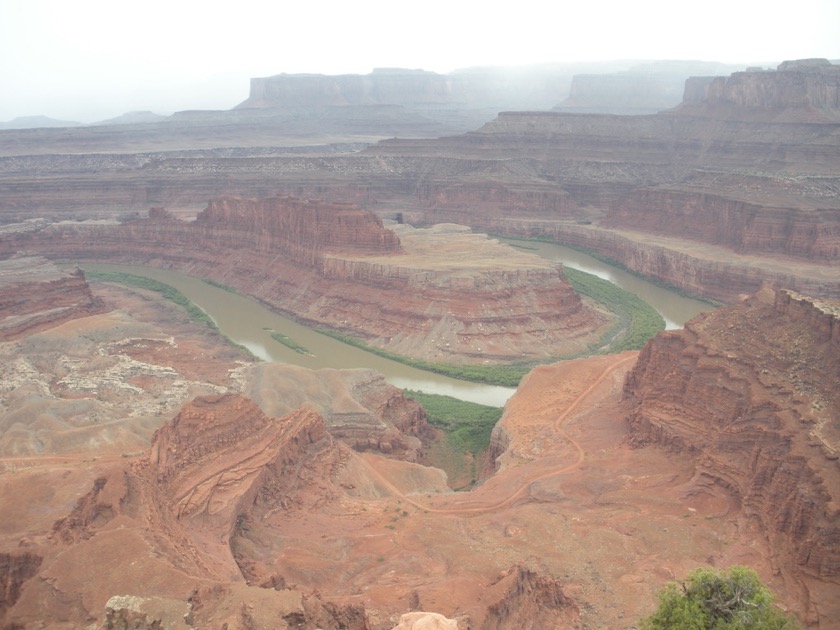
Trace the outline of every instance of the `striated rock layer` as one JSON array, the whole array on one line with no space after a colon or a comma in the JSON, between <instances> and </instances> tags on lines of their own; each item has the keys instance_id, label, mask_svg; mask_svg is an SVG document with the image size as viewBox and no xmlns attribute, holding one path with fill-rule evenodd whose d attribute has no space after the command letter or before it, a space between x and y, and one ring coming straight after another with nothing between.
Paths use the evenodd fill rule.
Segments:
<instances>
[{"instance_id":1,"label":"striated rock layer","mask_svg":"<svg viewBox=\"0 0 840 630\"><path fill-rule=\"evenodd\" d=\"M824 296L840 295L837 279L808 284L814 269L837 269L840 245L840 108L837 104L838 67L823 59L782 63L776 70L751 70L726 77L700 77L687 81L681 105L654 115L621 116L534 111L503 111L492 121L466 134L446 137L413 134L402 140L381 120L382 141L357 154L333 145L322 149L266 146L271 136L250 133L207 116L203 142L236 143L236 149L144 150L140 133L125 129L122 148L96 149L92 142L46 136L24 143L11 137L0 164L0 221L9 223L38 217L84 219L136 215L151 205L163 205L180 215L193 215L211 198L230 195L265 196L280 193L358 203L385 216L400 216L412 224L458 223L496 233L548 236L590 248L633 269L704 296L725 300L757 290L762 280L776 281L766 262L784 258L786 287ZM427 73L379 72L370 77L274 77L256 81L253 106L293 104L313 99L337 116L353 119L353 105L330 106L333 100L350 103L406 98L436 106L452 97L453 82ZM686 258L686 264L652 269L649 260L664 246L666 256ZM585 224L608 230L613 239L564 232ZM289 127L300 131L315 119L290 116ZM714 259L696 254L707 246L718 247ZM274 111L240 108L231 113ZM674 239L663 245L649 241L660 238ZM550 222L557 223L547 234L541 231Z\"/></svg>"},{"instance_id":2,"label":"striated rock layer","mask_svg":"<svg viewBox=\"0 0 840 630\"><path fill-rule=\"evenodd\" d=\"M777 569L801 582L840 584L840 426L836 423L840 413L840 302L821 301L788 291L765 289L743 303L702 316L688 323L684 330L661 333L644 348L623 389L630 405L631 442L638 446L653 444L686 454L696 460L697 478L711 480L728 490L739 501L746 516L768 539ZM825 602L811 601L809 616L825 615Z\"/></svg>"},{"instance_id":3,"label":"striated rock layer","mask_svg":"<svg viewBox=\"0 0 840 630\"><path fill-rule=\"evenodd\" d=\"M558 356L583 350L588 342L596 341L605 318L584 306L563 275L560 266L452 225L421 231L402 226L387 230L378 217L353 205L281 197L264 200L216 199L192 223L173 219L164 210L154 209L148 219L118 224L58 223L42 230L14 232L0 242L3 250L34 249L64 260L89 260L168 267L224 283L310 323L352 334L389 350L414 357L453 362L492 361Z\"/></svg>"},{"instance_id":4,"label":"striated rock layer","mask_svg":"<svg viewBox=\"0 0 840 630\"><path fill-rule=\"evenodd\" d=\"M782 62L774 72L751 69L744 72L735 72L730 77L698 78L691 79L686 87L684 102L688 104L706 104L712 106L735 106L741 108L757 108L781 110L790 108L800 110L840 110L840 66L835 66L825 59L804 59Z\"/></svg>"},{"instance_id":5,"label":"striated rock layer","mask_svg":"<svg viewBox=\"0 0 840 630\"><path fill-rule=\"evenodd\" d=\"M157 430L148 453L129 462L114 460L92 467L84 476L93 478L71 508L50 504L40 506L49 512L65 510L46 533L22 539L28 551L0 554L0 611L5 622L25 627L46 621L53 627L77 627L103 619L103 628L313 628L363 630L391 628L405 607L402 597L386 587L380 594L360 599L323 584L330 595L286 582L294 564L275 557L277 534L261 538L260 529L267 522L292 522L305 515L327 513L339 529L325 523L305 530L321 547L320 559L310 566L314 573L322 563L343 560L332 555L342 519L362 517L368 529L381 529L381 499L366 495L383 482L358 469L360 458L331 438L319 413L302 407L280 418L269 418L252 401L235 394L200 397L183 406L177 416ZM499 575L476 602L473 596L484 578L465 572L458 594L460 605L471 613L460 618L487 629L508 627L512 619L529 618L536 628L579 619L578 605L563 592L564 583L520 564ZM362 549L349 550L349 572L378 570L378 563ZM395 463L396 467L420 483L423 475L415 464ZM422 585L427 578L411 569L403 578ZM388 612L366 608L384 595ZM360 537L381 539L381 533ZM401 562L390 553L388 562Z\"/></svg>"},{"instance_id":6,"label":"striated rock layer","mask_svg":"<svg viewBox=\"0 0 840 630\"><path fill-rule=\"evenodd\" d=\"M386 383L383 374L367 369L341 370L329 369L312 370L292 365L261 362L250 367L245 374L246 384L242 391L267 414L273 416L285 415L302 406L314 409L324 418L328 431L334 436L358 451L378 451L389 456L413 462L425 462L423 446L434 438L432 427L426 421L425 411L414 399L404 397L402 390Z\"/></svg>"},{"instance_id":7,"label":"striated rock layer","mask_svg":"<svg viewBox=\"0 0 840 630\"><path fill-rule=\"evenodd\" d=\"M44 257L20 255L0 262L0 342L7 341L83 316L103 311L103 304L93 296L81 270L62 271Z\"/></svg>"},{"instance_id":8,"label":"striated rock layer","mask_svg":"<svg viewBox=\"0 0 840 630\"><path fill-rule=\"evenodd\" d=\"M414 188L418 205L411 219L420 222L456 221L496 233L542 236L586 247L640 272L705 296L726 300L757 290L762 280L776 281L766 262L784 259L788 287L836 298L840 293L836 275L817 285L809 282L814 270L837 269L840 249L840 112L837 102L838 67L823 60L783 63L777 71L752 71L718 79L701 89L690 80L682 106L653 116L574 115L549 112L502 112L497 119L466 135L435 140L386 140L365 151L407 169L411 160L446 158L447 170L426 169ZM654 269L644 263L665 246L665 257L684 257L696 277L691 278L675 265ZM609 232L604 238L579 226L593 226ZM713 258L703 255L704 246L718 247Z\"/></svg>"},{"instance_id":9,"label":"striated rock layer","mask_svg":"<svg viewBox=\"0 0 840 630\"><path fill-rule=\"evenodd\" d=\"M8 584L2 604L7 608L5 620L26 626L47 618L58 627L78 627L82 621L92 622L105 612L105 627L271 627L297 627L303 620L322 628L365 628L364 616L351 606L325 605L317 596L286 589L262 589L246 585L228 542L251 506L267 502L281 510L298 486L340 464L339 452L317 413L301 409L277 420L265 416L254 403L236 394L195 399L156 433L149 456L104 468L68 514L56 521L40 556L32 553L0 556L4 579ZM84 570L90 557L109 558L109 562L97 562L95 571Z\"/></svg>"}]
</instances>

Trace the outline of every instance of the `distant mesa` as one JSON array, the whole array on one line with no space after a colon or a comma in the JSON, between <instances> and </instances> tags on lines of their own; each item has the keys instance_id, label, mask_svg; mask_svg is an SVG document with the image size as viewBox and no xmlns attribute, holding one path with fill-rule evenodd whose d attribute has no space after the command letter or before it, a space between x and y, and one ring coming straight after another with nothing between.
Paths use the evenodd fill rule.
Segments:
<instances>
[{"instance_id":1,"label":"distant mesa","mask_svg":"<svg viewBox=\"0 0 840 630\"><path fill-rule=\"evenodd\" d=\"M609 73L578 74L573 77L568 97L553 108L557 111L581 113L598 113L628 115L651 114L677 106L682 100L686 80L695 75L727 74L743 69L743 66L730 65L714 62L686 61L660 61L639 64L625 70Z\"/></svg>"},{"instance_id":2,"label":"distant mesa","mask_svg":"<svg viewBox=\"0 0 840 630\"><path fill-rule=\"evenodd\" d=\"M103 120L92 124L97 125L111 125L138 124L153 123L163 121L169 117L163 115L157 114L151 111L132 111L110 119Z\"/></svg>"},{"instance_id":3,"label":"distant mesa","mask_svg":"<svg viewBox=\"0 0 840 630\"><path fill-rule=\"evenodd\" d=\"M535 86L532 75L526 79L506 76L498 71L492 71L447 75L420 70L390 68L375 70L369 74L324 75L312 74L283 74L261 78L252 78L249 98L236 109L272 107L281 108L352 106L366 105L435 106L445 105L467 107L513 106L524 101L530 101L531 107L550 106L565 95L567 84L557 84L547 73Z\"/></svg>"},{"instance_id":4,"label":"distant mesa","mask_svg":"<svg viewBox=\"0 0 840 630\"><path fill-rule=\"evenodd\" d=\"M686 83L683 106L702 106L707 108L772 109L807 109L840 111L840 66L832 64L828 59L807 59L782 62L775 70L764 70L753 68L724 77L692 77Z\"/></svg>"},{"instance_id":5,"label":"distant mesa","mask_svg":"<svg viewBox=\"0 0 840 630\"><path fill-rule=\"evenodd\" d=\"M43 115L19 117L7 122L0 122L0 130L17 130L47 128L74 128L104 125L130 125L154 123L167 120L167 116L157 114L150 111L132 111L113 118L86 124L80 122L55 119Z\"/></svg>"},{"instance_id":6,"label":"distant mesa","mask_svg":"<svg viewBox=\"0 0 840 630\"><path fill-rule=\"evenodd\" d=\"M55 119L41 115L19 117L7 122L0 122L0 130L18 130L34 128L52 128L81 127L82 123L75 121L70 121Z\"/></svg>"},{"instance_id":7,"label":"distant mesa","mask_svg":"<svg viewBox=\"0 0 840 630\"><path fill-rule=\"evenodd\" d=\"M508 109L549 109L567 97L573 76L584 72L599 73L625 70L632 66L632 61L591 63L543 64L508 68L500 67L481 67L467 68L444 74L415 69L379 68L368 74L325 75L315 74L285 74L251 79L250 96L237 109L260 108L283 108L388 105L417 108L432 116L440 116L442 112L434 110L443 106L461 111L476 110L495 112Z\"/></svg>"}]
</instances>

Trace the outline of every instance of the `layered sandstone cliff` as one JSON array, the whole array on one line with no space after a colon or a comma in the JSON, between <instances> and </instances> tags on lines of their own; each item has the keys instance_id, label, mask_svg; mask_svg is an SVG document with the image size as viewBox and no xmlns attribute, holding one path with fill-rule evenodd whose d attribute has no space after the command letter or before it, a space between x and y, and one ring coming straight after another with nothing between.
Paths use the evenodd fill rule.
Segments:
<instances>
[{"instance_id":1,"label":"layered sandstone cliff","mask_svg":"<svg viewBox=\"0 0 840 630\"><path fill-rule=\"evenodd\" d=\"M606 228L624 245L613 250L597 237L585 245L640 272L648 274L658 246L667 247L666 257L683 258L696 277L688 280L677 265L663 267L662 280L717 299L754 291L762 280L776 281L777 272L766 272L769 262L783 257L794 282L784 285L825 295L837 295L837 283L828 278L825 292L811 282L812 268L798 268L799 263L836 271L840 206L840 121L836 104L837 67L822 59L785 62L776 70L739 72L729 77L688 80L682 106L655 115L621 116L509 110L473 132L438 139L388 139L362 152L338 154L340 147L267 146L277 125L265 121L237 128L237 149L144 152L141 135L131 147L94 154L94 141L39 138L5 143L10 156L0 160L0 181L8 193L0 196L0 213L9 223L37 216L72 219L139 215L150 205L166 205L179 216L192 215L213 196L286 194L356 202L385 216L401 216L414 225L453 222L509 234L538 234L549 221L567 225L588 224ZM382 94L396 92L401 81L439 84L425 73L385 73L375 79L383 83ZM207 136L200 146L212 146L213 134L230 128L208 114L199 127ZM279 77L276 82L279 91L297 99L294 77ZM722 255L711 261L693 254L707 246L720 247ZM309 78L327 95L333 78ZM682 240L687 245L651 244L658 236ZM435 92L421 85L406 100ZM482 80L467 72L456 80L474 81L473 90ZM217 141L228 147L233 141L224 132ZM347 88L354 98L361 98L365 90ZM130 144L131 132L125 129L123 141ZM290 116L288 125L306 125ZM350 105L342 116L354 118Z\"/></svg>"},{"instance_id":2,"label":"layered sandstone cliff","mask_svg":"<svg viewBox=\"0 0 840 630\"><path fill-rule=\"evenodd\" d=\"M838 503L840 499L840 441L838 383L840 372L840 302L818 300L788 291L766 289L740 304L703 315L687 324L684 330L661 333L645 347L624 386L632 443L638 446L653 444L682 453L696 461L696 480L708 479L726 489L740 504L745 515L768 539L777 569L817 593L819 583L840 584L840 537ZM819 615L819 600L814 594L809 615Z\"/></svg>"},{"instance_id":3,"label":"layered sandstone cliff","mask_svg":"<svg viewBox=\"0 0 840 630\"><path fill-rule=\"evenodd\" d=\"M9 584L4 604L8 607L6 620L23 625L44 619L72 624L99 619L104 611L106 627L203 627L291 627L304 621L320 627L365 628L361 608L322 602L319 596L281 587L277 590L246 585L228 542L254 504L269 504L282 511L293 499L299 487L321 477L340 462L338 451L317 413L300 409L282 418L268 418L255 404L238 395L202 397L184 406L180 413L156 433L148 457L104 468L66 516L55 521L42 559L30 553L7 559L3 577ZM86 566L91 557L97 557L96 569L78 574L73 567ZM53 602L45 607L37 604L47 598ZM32 580L40 568L42 580Z\"/></svg>"},{"instance_id":4,"label":"layered sandstone cliff","mask_svg":"<svg viewBox=\"0 0 840 630\"><path fill-rule=\"evenodd\" d=\"M441 226L427 230L414 230L405 225L387 229L376 215L349 204L307 201L286 197L260 201L235 199L216 200L192 222L176 220L157 210L147 219L111 225L62 223L34 232L25 230L0 241L4 249L31 248L65 260L85 260L153 265L177 269L232 286L302 320L346 332L397 353L415 357L455 362L494 361L556 356L578 352L597 339L606 319L582 304L557 265L456 226Z\"/></svg>"},{"instance_id":5,"label":"layered sandstone cliff","mask_svg":"<svg viewBox=\"0 0 840 630\"><path fill-rule=\"evenodd\" d=\"M237 107L238 110L256 108L306 109L310 111L328 107L391 105L411 107L426 107L424 114L435 116L434 110L427 106L461 108L463 114L470 108L493 110L509 108L547 108L562 100L567 94L574 66L550 65L519 68L515 70L491 67L467 69L447 74L405 68L379 68L368 74L325 75L317 74L285 74L251 79L249 98Z\"/></svg>"},{"instance_id":6,"label":"layered sandstone cliff","mask_svg":"<svg viewBox=\"0 0 840 630\"><path fill-rule=\"evenodd\" d=\"M415 193L420 204L413 221L455 221L499 233L535 236L554 235L559 241L587 247L640 272L709 297L724 299L756 290L762 280L777 282L780 272L772 268L774 261L786 267L787 285L821 295L838 296L840 288L829 270L835 270L840 250L840 195L838 185L840 157L840 117L832 96L838 68L826 62L786 63L776 72L750 71L735 79L728 102L697 96L691 83L683 107L657 115L629 117L563 114L551 112L505 112L479 130L461 136L434 140L388 140L366 151L405 165L406 157L445 155L450 161L450 172L426 172ZM647 263L654 258L685 259L693 280L676 265L655 267ZM763 107L754 99L734 95L760 93L768 95ZM599 227L612 234L597 235L580 225ZM718 248L713 259L703 255L705 246Z\"/></svg>"},{"instance_id":7,"label":"layered sandstone cliff","mask_svg":"<svg viewBox=\"0 0 840 630\"><path fill-rule=\"evenodd\" d=\"M383 375L369 369L341 370L327 369L311 370L288 364L260 363L249 367L245 374L246 384L242 392L261 407L265 413L271 416L285 415L302 406L314 409L323 417L328 431L334 436L358 451L377 451L392 457L414 462L425 462L424 448L434 437L434 429L428 424L425 411L414 399L404 397L402 390L386 383Z\"/></svg>"},{"instance_id":8,"label":"layered sandstone cliff","mask_svg":"<svg viewBox=\"0 0 840 630\"><path fill-rule=\"evenodd\" d=\"M69 271L60 270L45 258L38 256L17 255L0 262L0 342L11 340L83 316L101 312L104 306L101 301L94 298L81 270Z\"/></svg>"},{"instance_id":9,"label":"layered sandstone cliff","mask_svg":"<svg viewBox=\"0 0 840 630\"><path fill-rule=\"evenodd\" d=\"M714 191L710 181L698 179L680 189L663 187L642 189L628 193L602 225L622 228L720 245L738 254L758 254L783 256L820 263L836 263L840 258L840 213L818 203L810 203L803 197L794 200L796 189L804 187L802 181L785 182L786 186L767 178L745 176L740 178L739 185L744 188L752 186L759 189L751 202ZM719 177L720 184L731 183L732 179Z\"/></svg>"},{"instance_id":10,"label":"layered sandstone cliff","mask_svg":"<svg viewBox=\"0 0 840 630\"><path fill-rule=\"evenodd\" d=\"M687 105L704 104L709 107L732 107L746 109L755 108L781 110L789 109L800 110L840 110L840 66L833 65L827 59L805 59L784 62L774 70L751 69L743 72L735 72L730 77L698 78L687 81L683 102Z\"/></svg>"},{"instance_id":11,"label":"layered sandstone cliff","mask_svg":"<svg viewBox=\"0 0 840 630\"><path fill-rule=\"evenodd\" d=\"M274 421L265 415L256 404L241 396L231 394L197 399L184 406L176 417L156 432L149 455L150 466L172 512L178 520L189 521L194 530L208 529L230 538L238 520L261 495L271 492L276 500L281 501L283 484L294 484L294 472L305 457L316 457L329 446L330 439L321 417L310 411L293 412L280 421Z\"/></svg>"}]
</instances>

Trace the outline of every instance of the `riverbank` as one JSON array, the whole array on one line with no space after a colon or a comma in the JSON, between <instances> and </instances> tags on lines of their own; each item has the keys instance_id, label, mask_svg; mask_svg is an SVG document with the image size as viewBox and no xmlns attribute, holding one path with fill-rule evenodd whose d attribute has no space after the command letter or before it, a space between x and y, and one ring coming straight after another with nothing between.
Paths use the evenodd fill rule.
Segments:
<instances>
[{"instance_id":1,"label":"riverbank","mask_svg":"<svg viewBox=\"0 0 840 630\"><path fill-rule=\"evenodd\" d=\"M361 340L326 329L316 329L319 333L372 354L425 371L444 375L454 379L505 387L516 387L524 375L539 364L600 354L618 353L625 350L640 349L648 339L664 328L664 321L655 310L637 297L611 283L586 272L569 269L566 274L575 290L589 297L617 316L618 321L596 344L592 344L587 352L555 357L545 362L530 361L489 365L459 365L431 362L395 354L365 343ZM92 270L89 274L90 279L114 282L157 292L164 298L182 306L194 321L202 322L219 331L217 324L207 313L174 287L148 277L125 272ZM305 345L284 332L269 330L272 339L299 354L312 354ZM210 287L236 294L229 287L211 282ZM250 352L247 346L236 342L226 336L230 343Z\"/></svg>"}]
</instances>

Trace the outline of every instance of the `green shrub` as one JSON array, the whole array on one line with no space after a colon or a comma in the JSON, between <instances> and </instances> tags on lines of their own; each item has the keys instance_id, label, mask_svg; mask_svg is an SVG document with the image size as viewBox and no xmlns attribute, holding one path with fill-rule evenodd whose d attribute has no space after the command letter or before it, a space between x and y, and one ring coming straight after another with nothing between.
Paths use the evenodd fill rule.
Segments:
<instances>
[{"instance_id":1,"label":"green shrub","mask_svg":"<svg viewBox=\"0 0 840 630\"><path fill-rule=\"evenodd\" d=\"M665 321L656 310L636 295L592 274L566 267L564 273L577 293L585 295L602 304L619 318L618 322L605 334L600 343L606 353L619 353L624 351L641 349L648 340L665 328Z\"/></svg>"},{"instance_id":2,"label":"green shrub","mask_svg":"<svg viewBox=\"0 0 840 630\"><path fill-rule=\"evenodd\" d=\"M203 282L211 286L225 291L237 295L243 295L241 292L234 288L214 280L210 279L202 278Z\"/></svg>"},{"instance_id":3,"label":"green shrub","mask_svg":"<svg viewBox=\"0 0 840 630\"><path fill-rule=\"evenodd\" d=\"M659 606L656 612L639 623L642 630L663 630L676 628L690 630L775 630L799 628L798 623L774 605L772 595L753 570L740 566L732 566L728 572L721 573L707 568L699 568L692 572L684 582L669 585L658 593Z\"/></svg>"},{"instance_id":4,"label":"green shrub","mask_svg":"<svg viewBox=\"0 0 840 630\"><path fill-rule=\"evenodd\" d=\"M272 338L276 341L300 354L309 355L311 356L311 353L306 347L283 334L275 331L270 333Z\"/></svg>"},{"instance_id":5,"label":"green shrub","mask_svg":"<svg viewBox=\"0 0 840 630\"><path fill-rule=\"evenodd\" d=\"M444 431L447 435L450 446L457 451L466 452L478 455L489 446L492 429L501 417L504 408L488 406L461 400L450 396L432 394L411 390L405 390L405 395L419 402L426 411L430 423Z\"/></svg>"}]
</instances>

